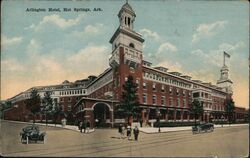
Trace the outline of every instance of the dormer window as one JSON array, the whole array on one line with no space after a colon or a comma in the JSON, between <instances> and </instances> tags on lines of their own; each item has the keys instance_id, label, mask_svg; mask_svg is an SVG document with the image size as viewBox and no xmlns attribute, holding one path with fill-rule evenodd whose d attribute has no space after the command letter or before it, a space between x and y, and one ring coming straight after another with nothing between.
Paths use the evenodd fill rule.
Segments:
<instances>
[{"instance_id":1,"label":"dormer window","mask_svg":"<svg viewBox=\"0 0 250 158\"><path fill-rule=\"evenodd\" d=\"M135 48L133 43L131 43L130 42L129 47Z\"/></svg>"}]
</instances>

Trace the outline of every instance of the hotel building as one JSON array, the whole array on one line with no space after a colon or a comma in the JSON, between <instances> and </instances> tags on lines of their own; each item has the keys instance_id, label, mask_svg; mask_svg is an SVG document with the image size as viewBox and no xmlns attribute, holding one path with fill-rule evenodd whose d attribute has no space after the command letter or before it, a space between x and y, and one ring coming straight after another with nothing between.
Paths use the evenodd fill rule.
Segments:
<instances>
[{"instance_id":1,"label":"hotel building","mask_svg":"<svg viewBox=\"0 0 250 158\"><path fill-rule=\"evenodd\" d=\"M144 124L155 121L156 115L160 113L160 121L193 121L193 117L190 113L189 109L193 99L197 99L202 103L204 110L204 114L200 119L207 122L212 120L216 120L220 119L225 111L225 101L233 96L232 86L233 82L229 78L229 68L224 64L221 70L221 75L216 85L209 83L205 83L199 80L192 80L192 77L178 72L172 72L168 68L162 67L155 67L148 61L143 60L143 44L144 40L141 35L134 30L134 26L136 15L131 6L126 2L120 10L118 14L119 26L109 41L112 46L111 54L109 60L110 67L106 69L103 73L98 76L90 76L86 79L80 80L74 82L64 81L62 84L56 85L35 87L43 98L45 91L50 91L52 98L61 104L68 120L85 119L89 120L94 127L96 118L100 122L113 125L115 123L124 122L124 118L117 114L116 107L122 101L122 96L123 86L129 75L133 76L134 80L138 85L138 97L140 105L140 111L135 121L142 119ZM13 104L12 108L5 110L4 115L5 119L25 121L29 120L27 108L26 110L24 102L29 97L32 88L9 99ZM36 119L43 118L40 113ZM214 112L220 113L220 115L214 115Z\"/></svg>"}]
</instances>

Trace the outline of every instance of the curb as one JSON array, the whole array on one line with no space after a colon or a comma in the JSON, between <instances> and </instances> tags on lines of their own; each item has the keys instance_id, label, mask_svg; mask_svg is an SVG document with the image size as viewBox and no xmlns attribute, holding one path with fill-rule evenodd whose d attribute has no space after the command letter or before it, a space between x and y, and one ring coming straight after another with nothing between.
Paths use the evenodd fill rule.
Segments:
<instances>
[{"instance_id":1,"label":"curb","mask_svg":"<svg viewBox=\"0 0 250 158\"><path fill-rule=\"evenodd\" d=\"M169 131L154 132L149 132L143 131L139 129L140 131L141 132L147 134L155 134L164 133L177 132L186 131L190 131L188 130L192 131L192 127L190 127L190 129L177 130ZM222 126L224 127L218 126L220 127L213 127L216 128L226 128L233 127L246 126L250 124L234 124L236 125L231 126L233 125L227 126Z\"/></svg>"},{"instance_id":2,"label":"curb","mask_svg":"<svg viewBox=\"0 0 250 158\"><path fill-rule=\"evenodd\" d=\"M48 123L47 126L45 125L47 124L40 123L35 123L36 125L40 126L51 127L55 128L59 128L73 131L81 133L80 130L76 129L65 128L65 127L60 126L56 126L49 124ZM29 122L14 121L10 120L1 120L0 123L1 121L14 123L25 124L31 125L34 123ZM89 134L95 132L95 129L92 130L87 133L82 133L85 134Z\"/></svg>"}]
</instances>

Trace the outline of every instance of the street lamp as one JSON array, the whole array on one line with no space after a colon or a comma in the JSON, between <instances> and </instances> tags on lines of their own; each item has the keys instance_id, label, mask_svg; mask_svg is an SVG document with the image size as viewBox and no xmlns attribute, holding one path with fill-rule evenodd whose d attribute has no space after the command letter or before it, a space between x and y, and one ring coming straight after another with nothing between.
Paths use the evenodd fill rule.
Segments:
<instances>
[{"instance_id":1,"label":"street lamp","mask_svg":"<svg viewBox=\"0 0 250 158\"><path fill-rule=\"evenodd\" d=\"M159 134L161 132L160 125L160 118L161 114L159 109L157 109L157 115L158 129Z\"/></svg>"}]
</instances>

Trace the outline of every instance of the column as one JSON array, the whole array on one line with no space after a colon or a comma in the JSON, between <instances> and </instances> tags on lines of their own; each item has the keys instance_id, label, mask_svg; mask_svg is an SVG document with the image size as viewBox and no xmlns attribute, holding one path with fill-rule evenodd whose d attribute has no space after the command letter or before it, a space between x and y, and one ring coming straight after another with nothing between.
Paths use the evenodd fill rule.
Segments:
<instances>
[{"instance_id":1,"label":"column","mask_svg":"<svg viewBox=\"0 0 250 158\"><path fill-rule=\"evenodd\" d=\"M141 117L143 124L145 121L145 110L144 108L141 112Z\"/></svg>"},{"instance_id":2,"label":"column","mask_svg":"<svg viewBox=\"0 0 250 158\"><path fill-rule=\"evenodd\" d=\"M190 119L190 112L187 112L187 120L189 123Z\"/></svg>"},{"instance_id":3,"label":"column","mask_svg":"<svg viewBox=\"0 0 250 158\"><path fill-rule=\"evenodd\" d=\"M91 128L94 128L95 126L94 113L92 110L88 110L87 112L86 110L86 115L90 116L89 117L90 124Z\"/></svg>"},{"instance_id":4,"label":"column","mask_svg":"<svg viewBox=\"0 0 250 158\"><path fill-rule=\"evenodd\" d=\"M183 116L184 112L185 111L181 110L181 120L183 123Z\"/></svg>"},{"instance_id":5,"label":"column","mask_svg":"<svg viewBox=\"0 0 250 158\"><path fill-rule=\"evenodd\" d=\"M165 115L165 121L168 121L168 116L169 110L167 108L167 111Z\"/></svg>"},{"instance_id":6,"label":"column","mask_svg":"<svg viewBox=\"0 0 250 158\"><path fill-rule=\"evenodd\" d=\"M114 127L114 117L113 110L111 111L110 109L109 117L110 115L109 119L110 118L111 127Z\"/></svg>"},{"instance_id":7,"label":"column","mask_svg":"<svg viewBox=\"0 0 250 158\"><path fill-rule=\"evenodd\" d=\"M174 122L176 122L176 116L177 110L175 108L174 113Z\"/></svg>"}]
</instances>

